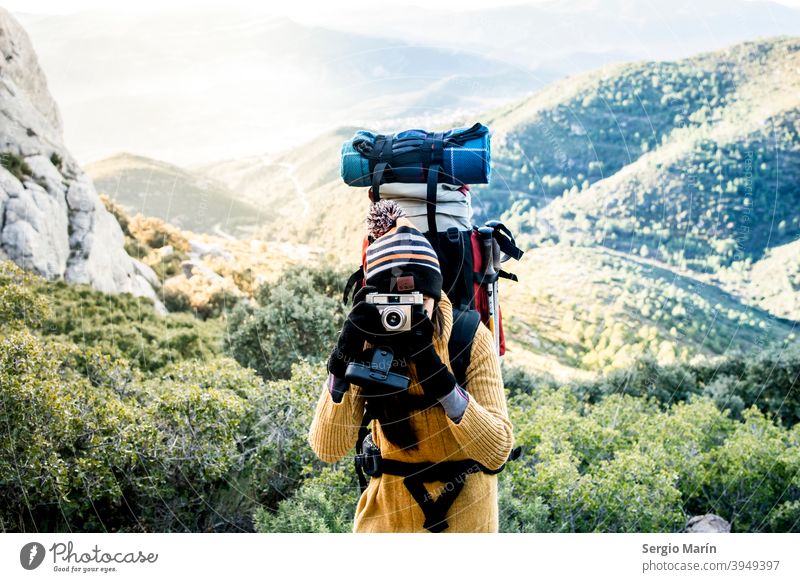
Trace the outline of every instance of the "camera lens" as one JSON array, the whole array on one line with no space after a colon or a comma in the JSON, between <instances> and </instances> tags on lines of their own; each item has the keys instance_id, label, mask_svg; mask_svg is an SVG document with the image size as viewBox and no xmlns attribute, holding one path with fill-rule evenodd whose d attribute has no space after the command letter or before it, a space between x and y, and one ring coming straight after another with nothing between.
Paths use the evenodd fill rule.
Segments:
<instances>
[{"instance_id":1,"label":"camera lens","mask_svg":"<svg viewBox=\"0 0 800 582\"><path fill-rule=\"evenodd\" d=\"M405 323L406 319L405 315L402 310L395 308L390 308L383 311L382 318L382 322L385 329L389 331L401 329Z\"/></svg>"}]
</instances>

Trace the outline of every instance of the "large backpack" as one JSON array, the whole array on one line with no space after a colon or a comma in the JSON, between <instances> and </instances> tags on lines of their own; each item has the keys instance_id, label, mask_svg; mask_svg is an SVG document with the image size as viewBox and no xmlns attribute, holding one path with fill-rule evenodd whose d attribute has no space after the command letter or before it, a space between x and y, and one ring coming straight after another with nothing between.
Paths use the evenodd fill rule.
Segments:
<instances>
[{"instance_id":1,"label":"large backpack","mask_svg":"<svg viewBox=\"0 0 800 582\"><path fill-rule=\"evenodd\" d=\"M490 175L489 159L490 145L488 128L477 122L472 128L457 129L439 133L410 130L389 135L378 135L363 131L357 132L353 139L343 143L341 170L343 180L350 185L371 185L369 195L373 203L381 199L380 185L387 182L426 183L427 229L420 229L437 252L443 277L443 288L454 307L462 310L473 309L480 313L481 320L493 333L498 354L502 358L506 348L500 307L497 302L496 330L490 316L490 292L496 293L498 278L505 278L516 281L517 277L494 264L489 265L483 258L488 238L494 241L493 248L502 252L502 262L523 257L523 251L518 248L509 229L498 221L489 221L482 227L463 228L451 227L440 233L437 224L437 200L441 190L436 187L440 183L464 186L469 180L475 183L487 183ZM362 246L362 266L349 278L344 294L345 304L364 282L364 267L366 263L366 249L373 241L371 237L365 237Z\"/></svg>"}]
</instances>

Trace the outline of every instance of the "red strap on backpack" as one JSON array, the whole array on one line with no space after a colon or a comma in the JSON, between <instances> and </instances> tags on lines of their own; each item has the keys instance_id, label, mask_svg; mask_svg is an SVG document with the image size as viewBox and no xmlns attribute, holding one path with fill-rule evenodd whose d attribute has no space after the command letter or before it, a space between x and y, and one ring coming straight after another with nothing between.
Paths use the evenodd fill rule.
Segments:
<instances>
[{"instance_id":1,"label":"red strap on backpack","mask_svg":"<svg viewBox=\"0 0 800 582\"><path fill-rule=\"evenodd\" d=\"M489 314L488 291L486 287L475 281L473 289L474 294L475 308L481 315L481 321L485 324L487 328L490 328L489 322L490 318ZM474 271L477 273L482 273L484 268L482 253L482 247L478 232L474 229L471 235L471 241ZM506 351L501 312L498 305L498 312L499 354L502 357Z\"/></svg>"}]
</instances>

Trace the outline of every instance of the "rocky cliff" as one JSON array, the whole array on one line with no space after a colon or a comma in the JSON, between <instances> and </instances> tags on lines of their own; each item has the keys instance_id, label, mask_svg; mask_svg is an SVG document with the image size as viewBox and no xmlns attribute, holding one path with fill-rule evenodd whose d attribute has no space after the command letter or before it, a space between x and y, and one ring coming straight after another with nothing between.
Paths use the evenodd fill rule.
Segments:
<instances>
[{"instance_id":1,"label":"rocky cliff","mask_svg":"<svg viewBox=\"0 0 800 582\"><path fill-rule=\"evenodd\" d=\"M108 292L127 292L156 299L155 293L147 279L153 278L150 268L131 258L124 249L124 236L118 223L102 204L91 182L64 146L59 110L47 88L47 83L27 34L13 17L0 7L0 163L0 259L8 259L49 279L64 279L69 282L90 284L97 289Z\"/></svg>"}]
</instances>

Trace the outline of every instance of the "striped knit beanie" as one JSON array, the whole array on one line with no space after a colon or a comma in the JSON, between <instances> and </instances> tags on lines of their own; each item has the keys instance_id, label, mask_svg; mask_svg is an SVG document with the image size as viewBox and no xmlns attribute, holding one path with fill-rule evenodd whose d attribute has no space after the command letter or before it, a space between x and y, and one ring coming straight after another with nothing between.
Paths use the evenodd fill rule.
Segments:
<instances>
[{"instance_id":1,"label":"striped knit beanie","mask_svg":"<svg viewBox=\"0 0 800 582\"><path fill-rule=\"evenodd\" d=\"M365 257L365 272L366 284L375 286L380 292L401 293L417 291L434 298L438 301L441 297L443 281L437 254L423 234L413 226L397 203L387 200L383 200L372 205L367 220L370 233L376 240L367 247Z\"/></svg>"}]
</instances>

